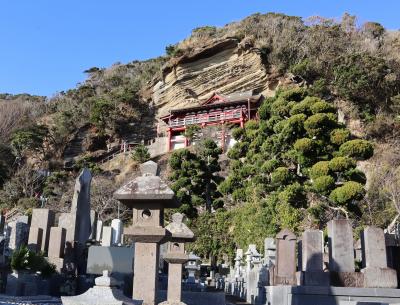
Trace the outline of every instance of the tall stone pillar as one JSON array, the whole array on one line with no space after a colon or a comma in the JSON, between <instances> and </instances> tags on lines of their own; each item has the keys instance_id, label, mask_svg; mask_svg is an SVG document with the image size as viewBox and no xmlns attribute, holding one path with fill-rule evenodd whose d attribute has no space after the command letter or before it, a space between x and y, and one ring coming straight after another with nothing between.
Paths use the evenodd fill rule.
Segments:
<instances>
[{"instance_id":1,"label":"tall stone pillar","mask_svg":"<svg viewBox=\"0 0 400 305\"><path fill-rule=\"evenodd\" d=\"M142 305L156 305L156 300L158 277L159 244L165 240L168 232L163 226L164 212L164 208L175 208L180 206L174 193L157 175L158 167L156 163L152 161L148 161L140 166L142 175L129 182L123 186L114 193L114 197L133 210L133 217L132 226L125 230L125 235L131 235L135 243L134 275L133 288L133 299L142 302Z\"/></svg>"},{"instance_id":2,"label":"tall stone pillar","mask_svg":"<svg viewBox=\"0 0 400 305\"><path fill-rule=\"evenodd\" d=\"M182 278L182 265L188 261L189 256L185 252L184 247L186 242L192 241L194 238L194 234L183 222L183 215L179 213L175 213L172 217L172 221L166 228L171 234L167 247L167 252L163 259L169 263L168 278L168 284L167 301L160 304L164 305L185 305L181 300Z\"/></svg>"}]
</instances>

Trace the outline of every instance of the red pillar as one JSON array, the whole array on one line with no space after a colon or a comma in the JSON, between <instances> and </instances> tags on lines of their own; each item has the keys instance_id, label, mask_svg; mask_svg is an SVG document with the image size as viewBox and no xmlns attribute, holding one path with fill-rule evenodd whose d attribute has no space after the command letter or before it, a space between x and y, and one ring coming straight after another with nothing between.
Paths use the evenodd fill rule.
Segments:
<instances>
[{"instance_id":1,"label":"red pillar","mask_svg":"<svg viewBox=\"0 0 400 305\"><path fill-rule=\"evenodd\" d=\"M185 136L184 145L185 148L189 146L188 139L185 135L184 138ZM183 130L186 131L186 128Z\"/></svg>"},{"instance_id":2,"label":"red pillar","mask_svg":"<svg viewBox=\"0 0 400 305\"><path fill-rule=\"evenodd\" d=\"M242 116L240 119L240 127L243 128L244 128L244 120Z\"/></svg>"},{"instance_id":3,"label":"red pillar","mask_svg":"<svg viewBox=\"0 0 400 305\"><path fill-rule=\"evenodd\" d=\"M172 136L172 132L171 128L168 128L167 133L168 131L168 139L167 148L169 152L171 149L172 144L171 141Z\"/></svg>"},{"instance_id":4,"label":"red pillar","mask_svg":"<svg viewBox=\"0 0 400 305\"><path fill-rule=\"evenodd\" d=\"M244 122L243 109L241 109L240 122L240 127L243 128L244 128Z\"/></svg>"}]
</instances>

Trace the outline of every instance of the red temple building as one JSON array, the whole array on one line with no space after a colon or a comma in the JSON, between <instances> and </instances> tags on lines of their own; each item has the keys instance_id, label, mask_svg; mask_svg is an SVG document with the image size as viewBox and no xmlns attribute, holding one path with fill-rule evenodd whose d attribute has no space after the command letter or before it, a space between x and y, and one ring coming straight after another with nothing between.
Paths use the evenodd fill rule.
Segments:
<instances>
[{"instance_id":1,"label":"red temple building","mask_svg":"<svg viewBox=\"0 0 400 305\"><path fill-rule=\"evenodd\" d=\"M159 118L167 125L168 143L168 151L189 146L188 140L184 135L186 128L191 125L197 125L202 128L212 126L237 125L243 128L245 123L249 120L257 118L257 111L263 98L262 95L256 95L251 91L236 93L229 95L223 95L215 93L206 101L197 106L186 108L171 110L169 114ZM224 149L233 145L234 141L230 136L230 132L225 132L225 128L220 128L220 131L215 135L220 146Z\"/></svg>"}]
</instances>

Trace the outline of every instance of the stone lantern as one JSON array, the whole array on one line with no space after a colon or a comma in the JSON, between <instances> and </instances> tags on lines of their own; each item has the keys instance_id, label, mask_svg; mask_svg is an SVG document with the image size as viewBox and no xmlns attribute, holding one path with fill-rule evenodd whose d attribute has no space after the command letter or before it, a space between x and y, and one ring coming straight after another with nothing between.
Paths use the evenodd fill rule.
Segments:
<instances>
[{"instance_id":1,"label":"stone lantern","mask_svg":"<svg viewBox=\"0 0 400 305\"><path fill-rule=\"evenodd\" d=\"M189 257L184 251L185 242L189 242L194 240L194 233L183 223L184 215L179 213L172 214L172 221L166 228L171 234L167 246L167 252L164 256L164 260L169 263L168 278L168 286L167 301L160 304L164 305L185 305L181 300L182 272L182 265L188 261Z\"/></svg>"},{"instance_id":2,"label":"stone lantern","mask_svg":"<svg viewBox=\"0 0 400 305\"><path fill-rule=\"evenodd\" d=\"M133 210L133 216L132 225L124 230L124 234L132 236L135 242L134 270L133 299L143 301L143 305L152 305L156 304L156 300L158 277L159 245L165 240L169 233L163 226L165 208L176 208L180 205L175 196L173 191L157 176L158 170L158 166L154 161L149 161L140 165L142 176L138 177L124 185L114 193L114 197L122 203Z\"/></svg>"},{"instance_id":3,"label":"stone lantern","mask_svg":"<svg viewBox=\"0 0 400 305\"><path fill-rule=\"evenodd\" d=\"M199 271L200 269L200 257L196 256L194 253L190 253L188 259L188 261L185 267L185 268L188 272L188 278L187 283L191 284L195 284L196 283L195 278L195 273Z\"/></svg>"}]
</instances>

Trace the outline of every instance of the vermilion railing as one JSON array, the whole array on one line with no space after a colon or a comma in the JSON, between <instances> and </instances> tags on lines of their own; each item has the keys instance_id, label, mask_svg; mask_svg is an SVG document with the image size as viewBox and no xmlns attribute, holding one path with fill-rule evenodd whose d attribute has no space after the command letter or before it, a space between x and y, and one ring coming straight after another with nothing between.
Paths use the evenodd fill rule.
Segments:
<instances>
[{"instance_id":1,"label":"vermilion railing","mask_svg":"<svg viewBox=\"0 0 400 305\"><path fill-rule=\"evenodd\" d=\"M171 120L170 119L169 125L170 127L174 127L190 125L197 124L213 122L224 121L233 119L237 119L242 117L242 109L235 109L235 110L227 112L209 113L202 114L198 114L194 116L190 116L183 118L179 118Z\"/></svg>"}]
</instances>

